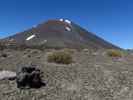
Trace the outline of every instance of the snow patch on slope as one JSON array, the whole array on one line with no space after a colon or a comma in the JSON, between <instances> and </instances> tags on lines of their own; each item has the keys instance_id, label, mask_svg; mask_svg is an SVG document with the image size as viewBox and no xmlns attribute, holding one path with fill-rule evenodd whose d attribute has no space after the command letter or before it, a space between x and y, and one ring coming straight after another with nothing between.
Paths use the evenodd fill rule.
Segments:
<instances>
[{"instance_id":1,"label":"snow patch on slope","mask_svg":"<svg viewBox=\"0 0 133 100\"><path fill-rule=\"evenodd\" d=\"M63 19L60 19L60 21L63 21Z\"/></svg>"},{"instance_id":2,"label":"snow patch on slope","mask_svg":"<svg viewBox=\"0 0 133 100\"><path fill-rule=\"evenodd\" d=\"M16 73L11 71L0 71L0 80L7 79L12 79L16 77Z\"/></svg>"},{"instance_id":3,"label":"snow patch on slope","mask_svg":"<svg viewBox=\"0 0 133 100\"><path fill-rule=\"evenodd\" d=\"M71 21L67 19L59 19L59 21L69 23L67 24L71 24Z\"/></svg>"},{"instance_id":4,"label":"snow patch on slope","mask_svg":"<svg viewBox=\"0 0 133 100\"><path fill-rule=\"evenodd\" d=\"M30 36L26 39L27 41L33 39L35 36L36 38L36 35L32 35Z\"/></svg>"},{"instance_id":5,"label":"snow patch on slope","mask_svg":"<svg viewBox=\"0 0 133 100\"><path fill-rule=\"evenodd\" d=\"M71 31L71 28L67 27L64 28L68 31Z\"/></svg>"},{"instance_id":6,"label":"snow patch on slope","mask_svg":"<svg viewBox=\"0 0 133 100\"><path fill-rule=\"evenodd\" d=\"M65 22L69 24L71 24L71 21L70 21L66 19Z\"/></svg>"}]
</instances>

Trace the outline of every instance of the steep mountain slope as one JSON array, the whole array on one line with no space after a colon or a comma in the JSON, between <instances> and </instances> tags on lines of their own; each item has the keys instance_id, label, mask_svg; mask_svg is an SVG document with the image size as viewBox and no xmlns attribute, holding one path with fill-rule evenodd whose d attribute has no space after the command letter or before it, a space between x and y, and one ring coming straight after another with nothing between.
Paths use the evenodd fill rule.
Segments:
<instances>
[{"instance_id":1,"label":"steep mountain slope","mask_svg":"<svg viewBox=\"0 0 133 100\"><path fill-rule=\"evenodd\" d=\"M76 48L96 48L94 49L103 48L117 48L117 47L105 41L92 33L87 31L74 23L68 20L62 19L58 20L50 20L44 23L37 25L37 26L23 32L19 33L16 34L16 35L8 37L7 39L15 40L16 42L20 44L24 44L24 43L30 46L33 45L43 45L47 47L56 47L63 48L61 47Z\"/></svg>"}]
</instances>

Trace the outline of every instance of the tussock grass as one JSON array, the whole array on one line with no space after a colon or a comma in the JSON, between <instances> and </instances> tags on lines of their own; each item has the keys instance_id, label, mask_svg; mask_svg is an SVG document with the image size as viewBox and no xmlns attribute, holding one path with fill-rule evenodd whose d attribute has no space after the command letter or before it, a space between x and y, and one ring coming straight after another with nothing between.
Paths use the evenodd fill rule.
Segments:
<instances>
[{"instance_id":1,"label":"tussock grass","mask_svg":"<svg viewBox=\"0 0 133 100\"><path fill-rule=\"evenodd\" d=\"M120 50L110 49L111 50L107 50L107 55L111 57L121 57L125 54Z\"/></svg>"},{"instance_id":2,"label":"tussock grass","mask_svg":"<svg viewBox=\"0 0 133 100\"><path fill-rule=\"evenodd\" d=\"M51 52L53 53L49 54L47 60L48 58L48 62L52 62L62 64L68 64L72 63L72 58L71 53L65 50L63 51L59 51Z\"/></svg>"}]
</instances>

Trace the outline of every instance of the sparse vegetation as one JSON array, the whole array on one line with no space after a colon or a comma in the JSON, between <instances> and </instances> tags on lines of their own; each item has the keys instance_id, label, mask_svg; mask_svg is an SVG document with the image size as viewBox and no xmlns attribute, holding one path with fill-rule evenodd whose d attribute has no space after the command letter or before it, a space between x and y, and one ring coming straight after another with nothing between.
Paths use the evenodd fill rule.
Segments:
<instances>
[{"instance_id":1,"label":"sparse vegetation","mask_svg":"<svg viewBox=\"0 0 133 100\"><path fill-rule=\"evenodd\" d=\"M107 55L111 57L122 57L123 56L123 52L119 50L111 49L107 51Z\"/></svg>"},{"instance_id":2,"label":"sparse vegetation","mask_svg":"<svg viewBox=\"0 0 133 100\"><path fill-rule=\"evenodd\" d=\"M65 48L61 51L65 52L69 52L67 53L73 54L74 53L76 49Z\"/></svg>"},{"instance_id":3,"label":"sparse vegetation","mask_svg":"<svg viewBox=\"0 0 133 100\"><path fill-rule=\"evenodd\" d=\"M52 53L48 55L48 62L52 62L64 64L68 64L72 63L72 57L70 53L66 51L55 51L57 52L52 52Z\"/></svg>"},{"instance_id":4,"label":"sparse vegetation","mask_svg":"<svg viewBox=\"0 0 133 100\"><path fill-rule=\"evenodd\" d=\"M127 59L127 63L123 62L115 63L106 55L100 55L101 51L96 51L96 53L100 53L97 56L87 55L83 52L75 51L76 52L71 52L70 53L71 49L50 49L43 51L42 51L35 49L29 49L29 48L22 51L18 50L4 50L0 55L4 53L9 54L9 57L0 60L1 62L1 67L0 65L1 70L9 70L15 72L23 63L27 65L31 62L35 63L39 66L44 66L40 68L44 77L42 79L43 82L47 84L43 87L36 89L33 88L29 89L26 85L25 89L17 89L17 85L16 80L8 81L10 80L1 80L0 83L0 89L2 90L0 93L0 97L4 100L8 100L8 98L15 100L19 100L24 99L28 100L30 99L37 100L41 100L45 99L54 100L59 96L59 100L90 100L88 99L97 100L132 100L133 88L133 73L132 64ZM48 58L46 59L45 53L46 54L50 54L46 57L52 57L49 59L51 62L58 63L64 63L65 60L72 62L72 57L74 62L74 64L66 65L59 64L61 65L47 63ZM63 56L63 58L65 53L70 56L62 59L62 55ZM23 55L27 55L25 56L31 55L31 56L30 60L27 56L27 58L23 57ZM10 54L14 55L10 61ZM40 60L35 58L39 56L41 56ZM20 60L23 58L22 62L18 61ZM122 54L125 52L121 50ZM16 64L19 66L14 66L14 64ZM80 96L79 98L79 94L81 94Z\"/></svg>"}]
</instances>

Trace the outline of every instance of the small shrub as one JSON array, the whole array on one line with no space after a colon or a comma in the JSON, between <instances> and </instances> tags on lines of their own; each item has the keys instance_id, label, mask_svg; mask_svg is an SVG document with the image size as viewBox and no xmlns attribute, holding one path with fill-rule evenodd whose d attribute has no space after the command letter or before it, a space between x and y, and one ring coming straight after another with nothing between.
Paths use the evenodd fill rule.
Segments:
<instances>
[{"instance_id":1,"label":"small shrub","mask_svg":"<svg viewBox=\"0 0 133 100\"><path fill-rule=\"evenodd\" d=\"M107 55L111 57L122 57L123 53L123 52L119 50L112 49L107 51Z\"/></svg>"},{"instance_id":2,"label":"small shrub","mask_svg":"<svg viewBox=\"0 0 133 100\"><path fill-rule=\"evenodd\" d=\"M63 64L68 64L72 63L72 57L70 53L65 51L57 51L55 52L54 52L48 55L48 62L53 62Z\"/></svg>"},{"instance_id":3,"label":"small shrub","mask_svg":"<svg viewBox=\"0 0 133 100\"><path fill-rule=\"evenodd\" d=\"M61 51L65 52L69 52L68 53L72 54L77 50L75 49L65 48Z\"/></svg>"},{"instance_id":4,"label":"small shrub","mask_svg":"<svg viewBox=\"0 0 133 100\"><path fill-rule=\"evenodd\" d=\"M6 47L3 42L0 41L0 50L4 50Z\"/></svg>"}]
</instances>

